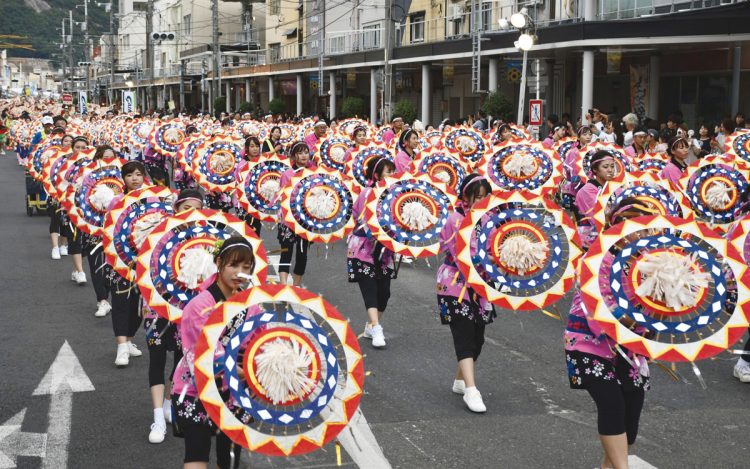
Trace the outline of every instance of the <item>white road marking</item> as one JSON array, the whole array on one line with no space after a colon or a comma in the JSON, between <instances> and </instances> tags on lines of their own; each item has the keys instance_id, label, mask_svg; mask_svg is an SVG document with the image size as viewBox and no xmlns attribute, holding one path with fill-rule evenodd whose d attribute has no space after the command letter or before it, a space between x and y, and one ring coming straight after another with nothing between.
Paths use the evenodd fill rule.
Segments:
<instances>
[{"instance_id":1,"label":"white road marking","mask_svg":"<svg viewBox=\"0 0 750 469\"><path fill-rule=\"evenodd\" d=\"M348 425L339 435L338 440L358 467L369 469L390 469L391 466L384 454L362 412L359 408L350 421Z\"/></svg>"},{"instance_id":2,"label":"white road marking","mask_svg":"<svg viewBox=\"0 0 750 469\"><path fill-rule=\"evenodd\" d=\"M42 469L54 469L66 468L68 464L68 448L70 440L72 405L72 393L94 391L94 387L67 341L65 341L48 371L32 395L51 395L48 417L49 419L46 446L46 454L43 461Z\"/></svg>"},{"instance_id":3,"label":"white road marking","mask_svg":"<svg viewBox=\"0 0 750 469\"><path fill-rule=\"evenodd\" d=\"M644 460L635 455L628 455L628 463L629 469L657 469L657 468Z\"/></svg>"},{"instance_id":4,"label":"white road marking","mask_svg":"<svg viewBox=\"0 0 750 469\"><path fill-rule=\"evenodd\" d=\"M17 456L45 457L46 451L47 434L21 432L21 428L26 412L25 408L0 425L0 469L11 469L17 467Z\"/></svg>"}]
</instances>

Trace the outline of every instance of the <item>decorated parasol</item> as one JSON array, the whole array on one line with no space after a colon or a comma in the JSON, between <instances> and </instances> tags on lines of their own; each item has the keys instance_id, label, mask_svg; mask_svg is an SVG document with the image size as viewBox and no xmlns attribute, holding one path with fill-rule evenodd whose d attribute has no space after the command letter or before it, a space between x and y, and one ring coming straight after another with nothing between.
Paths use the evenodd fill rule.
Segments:
<instances>
[{"instance_id":1,"label":"decorated parasol","mask_svg":"<svg viewBox=\"0 0 750 469\"><path fill-rule=\"evenodd\" d=\"M257 137L261 143L269 137L269 132L268 128L265 124L252 120L244 120L235 125L235 133L236 137L243 139L243 140L251 136Z\"/></svg>"},{"instance_id":2,"label":"decorated parasol","mask_svg":"<svg viewBox=\"0 0 750 469\"><path fill-rule=\"evenodd\" d=\"M280 127L281 135L279 141L284 147L290 144L295 140L296 129L295 125L283 123L278 125L279 129Z\"/></svg>"},{"instance_id":3,"label":"decorated parasol","mask_svg":"<svg viewBox=\"0 0 750 469\"><path fill-rule=\"evenodd\" d=\"M295 174L280 194L280 221L286 224L294 233L311 242L329 243L346 237L355 228L355 221L352 216L352 211L358 190L352 179L333 169L320 167L316 169L305 169Z\"/></svg>"},{"instance_id":4,"label":"decorated parasol","mask_svg":"<svg viewBox=\"0 0 750 469\"><path fill-rule=\"evenodd\" d=\"M368 164L371 159L383 156L392 162L396 159L391 151L382 146L360 146L353 149L349 159L346 163L346 173L355 179L358 184L362 187L368 187L370 183L366 176L366 169Z\"/></svg>"},{"instance_id":5,"label":"decorated parasol","mask_svg":"<svg viewBox=\"0 0 750 469\"><path fill-rule=\"evenodd\" d=\"M45 164L50 157L56 151L62 151L62 139L48 139L35 147L28 162L28 166L29 174L37 181L42 181L42 175Z\"/></svg>"},{"instance_id":6,"label":"decorated parasol","mask_svg":"<svg viewBox=\"0 0 750 469\"><path fill-rule=\"evenodd\" d=\"M553 147L559 156L560 160L564 162L569 152L574 148L575 148L578 141L577 137L564 137L556 142Z\"/></svg>"},{"instance_id":7,"label":"decorated parasol","mask_svg":"<svg viewBox=\"0 0 750 469\"><path fill-rule=\"evenodd\" d=\"M193 171L193 161L195 157L197 148L206 141L206 138L199 135L191 135L181 144L176 156L176 161L179 168L184 172L194 178Z\"/></svg>"},{"instance_id":8,"label":"decorated parasol","mask_svg":"<svg viewBox=\"0 0 750 469\"><path fill-rule=\"evenodd\" d=\"M373 140L376 144L383 145L385 145L384 137L388 130L393 130L391 126L386 125L378 128L378 129L375 133Z\"/></svg>"},{"instance_id":9,"label":"decorated parasol","mask_svg":"<svg viewBox=\"0 0 750 469\"><path fill-rule=\"evenodd\" d=\"M575 224L562 209L548 199L529 192L515 191L495 193L476 204L467 214L459 229L456 247L458 268L466 281L478 294L494 304L503 308L515 310L531 310L543 308L561 299L574 286L575 268L582 252Z\"/></svg>"},{"instance_id":10,"label":"decorated parasol","mask_svg":"<svg viewBox=\"0 0 750 469\"><path fill-rule=\"evenodd\" d=\"M150 140L154 150L161 154L173 156L178 150L181 144L186 140L187 136L185 126L179 121L174 120L156 126L154 130L151 134Z\"/></svg>"},{"instance_id":11,"label":"decorated parasol","mask_svg":"<svg viewBox=\"0 0 750 469\"><path fill-rule=\"evenodd\" d=\"M746 163L750 163L750 129L743 129L734 132L727 137L724 144L726 153L741 159Z\"/></svg>"},{"instance_id":12,"label":"decorated parasol","mask_svg":"<svg viewBox=\"0 0 750 469\"><path fill-rule=\"evenodd\" d=\"M54 200L58 200L60 196L58 191L59 185L60 172L65 163L72 155L72 151L55 151L45 162L42 172L42 177L41 179L45 190L49 196Z\"/></svg>"},{"instance_id":13,"label":"decorated parasol","mask_svg":"<svg viewBox=\"0 0 750 469\"><path fill-rule=\"evenodd\" d=\"M154 123L149 119L135 119L127 128L127 143L132 150L142 151L148 144L154 129Z\"/></svg>"},{"instance_id":14,"label":"decorated parasol","mask_svg":"<svg viewBox=\"0 0 750 469\"><path fill-rule=\"evenodd\" d=\"M402 173L392 177L388 177L378 183L368 195L364 213L364 217L370 230L378 241L394 253L414 257L427 257L435 255L439 252L439 235L458 198L445 184L427 175L414 175L407 173Z\"/></svg>"},{"instance_id":15,"label":"decorated parasol","mask_svg":"<svg viewBox=\"0 0 750 469\"><path fill-rule=\"evenodd\" d=\"M418 157L414 163L417 173L422 174L427 174L436 179L446 184L449 189L455 193L457 193L460 186L470 169L466 163L443 150L436 147L430 147L429 149L418 153Z\"/></svg>"},{"instance_id":16,"label":"decorated parasol","mask_svg":"<svg viewBox=\"0 0 750 469\"><path fill-rule=\"evenodd\" d=\"M443 149L443 133L439 131L435 130L434 131L430 131L421 136L419 140L420 148L421 152L423 152L433 148L439 149Z\"/></svg>"},{"instance_id":17,"label":"decorated parasol","mask_svg":"<svg viewBox=\"0 0 750 469\"><path fill-rule=\"evenodd\" d=\"M347 138L353 138L353 133L354 129L360 126L364 127L368 129L368 139L371 135L371 128L369 124L365 121L361 119L355 118L349 118L351 119L346 119L340 122L336 128L336 132L339 136Z\"/></svg>"},{"instance_id":18,"label":"decorated parasol","mask_svg":"<svg viewBox=\"0 0 750 469\"><path fill-rule=\"evenodd\" d=\"M613 207L619 206L622 201L628 198L634 198L645 204L657 210L660 215L676 217L691 220L695 217L684 194L673 186L669 181L661 178L654 172L636 171L625 175L621 182L611 181L606 184L600 192L593 210L593 220L597 231L601 231L605 226L607 218Z\"/></svg>"},{"instance_id":19,"label":"decorated parasol","mask_svg":"<svg viewBox=\"0 0 750 469\"><path fill-rule=\"evenodd\" d=\"M479 172L487 177L492 182L493 186L502 190L523 190L541 194L555 191L562 181L562 161L557 158L553 152L545 148L541 143L515 139L508 140L504 145L495 147L495 153L485 156L478 165Z\"/></svg>"},{"instance_id":20,"label":"decorated parasol","mask_svg":"<svg viewBox=\"0 0 750 469\"><path fill-rule=\"evenodd\" d=\"M280 180L283 173L291 168L288 160L284 160L273 154L261 156L257 161L249 163L240 173L240 181L236 186L238 202L241 208L257 219L263 221L275 221L279 208L277 197L280 187Z\"/></svg>"},{"instance_id":21,"label":"decorated parasol","mask_svg":"<svg viewBox=\"0 0 750 469\"><path fill-rule=\"evenodd\" d=\"M655 359L671 361L695 361L713 356L727 349L745 333L750 315L750 276L740 253L718 234L702 223L673 217L649 216L627 220L602 232L581 261L580 281L583 304L593 320L597 321L609 337L633 352ZM653 337L647 338L630 329L634 324L643 328Z\"/></svg>"},{"instance_id":22,"label":"decorated parasol","mask_svg":"<svg viewBox=\"0 0 750 469\"><path fill-rule=\"evenodd\" d=\"M240 292L219 305L212 313L201 332L195 354L195 377L200 399L213 422L234 442L256 453L277 456L299 455L320 449L335 438L349 423L358 409L364 382L363 360L356 337L348 323L334 307L322 298L298 287L275 285L264 285ZM221 383L228 388L228 392L221 391L217 383Z\"/></svg>"},{"instance_id":23,"label":"decorated parasol","mask_svg":"<svg viewBox=\"0 0 750 469\"><path fill-rule=\"evenodd\" d=\"M532 135L523 127L512 123L509 124L509 128L514 138L524 139L527 140L532 140Z\"/></svg>"},{"instance_id":24,"label":"decorated parasol","mask_svg":"<svg viewBox=\"0 0 750 469\"><path fill-rule=\"evenodd\" d=\"M321 164L331 168L345 173L346 165L346 152L356 144L351 139L344 137L329 137L317 143L317 152L320 156Z\"/></svg>"},{"instance_id":25,"label":"decorated parasol","mask_svg":"<svg viewBox=\"0 0 750 469\"><path fill-rule=\"evenodd\" d=\"M479 132L471 128L462 128L454 129L447 133L444 139L444 145L447 151L458 156L469 164L475 163L482 159L488 150L489 146L483 135Z\"/></svg>"},{"instance_id":26,"label":"decorated parasol","mask_svg":"<svg viewBox=\"0 0 750 469\"><path fill-rule=\"evenodd\" d=\"M183 309L191 299L199 293L197 289L203 281L216 272L213 256L213 252L216 242L234 236L244 236L253 247L255 258L255 269L251 282L254 286L266 283L268 263L265 250L260 239L248 225L236 217L217 210L188 210L168 218L154 228L143 242L136 262L136 280L140 291L145 301L151 309L162 317L173 322L179 321Z\"/></svg>"},{"instance_id":27,"label":"decorated parasol","mask_svg":"<svg viewBox=\"0 0 750 469\"><path fill-rule=\"evenodd\" d=\"M92 236L101 236L101 230L108 207L114 198L123 193L125 189L120 170L122 166L126 161L119 158L108 158L90 162L82 170L82 178L80 187L76 188L74 184L67 187L67 196L62 203L75 227Z\"/></svg>"},{"instance_id":28,"label":"decorated parasol","mask_svg":"<svg viewBox=\"0 0 750 469\"><path fill-rule=\"evenodd\" d=\"M661 172L670 160L670 158L667 154L660 152L647 152L635 160L635 166L641 171L648 171L656 173L661 173Z\"/></svg>"},{"instance_id":29,"label":"decorated parasol","mask_svg":"<svg viewBox=\"0 0 750 469\"><path fill-rule=\"evenodd\" d=\"M192 163L192 174L200 186L208 192L230 192L234 190L236 184L235 171L242 158L242 142L236 139L232 139L222 136L216 136L206 139L195 149L195 153Z\"/></svg>"},{"instance_id":30,"label":"decorated parasol","mask_svg":"<svg viewBox=\"0 0 750 469\"><path fill-rule=\"evenodd\" d=\"M102 240L105 257L107 262L119 276L131 282L135 282L135 268L137 257L145 239L153 229L167 217L173 214L173 201L176 195L170 189L162 186L149 186L131 192L125 195L113 205L106 215L102 231Z\"/></svg>"},{"instance_id":31,"label":"decorated parasol","mask_svg":"<svg viewBox=\"0 0 750 469\"><path fill-rule=\"evenodd\" d=\"M688 167L685 174L680 181L698 219L710 223L716 228L725 231L738 215L737 209L741 206L741 194L748 188L748 170L742 160L737 160L733 157L715 156L709 156L695 162Z\"/></svg>"}]
</instances>

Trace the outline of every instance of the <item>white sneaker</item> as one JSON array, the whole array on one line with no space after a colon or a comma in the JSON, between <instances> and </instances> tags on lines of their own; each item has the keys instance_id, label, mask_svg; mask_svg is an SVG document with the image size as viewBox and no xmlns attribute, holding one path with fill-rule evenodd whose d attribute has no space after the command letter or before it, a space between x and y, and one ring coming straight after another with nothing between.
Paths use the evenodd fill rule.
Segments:
<instances>
[{"instance_id":1,"label":"white sneaker","mask_svg":"<svg viewBox=\"0 0 750 469\"><path fill-rule=\"evenodd\" d=\"M750 383L750 365L742 359L739 359L733 370L733 376L739 380L744 383Z\"/></svg>"},{"instance_id":2,"label":"white sneaker","mask_svg":"<svg viewBox=\"0 0 750 469\"><path fill-rule=\"evenodd\" d=\"M376 348L382 348L386 346L382 325L378 324L371 328L372 346Z\"/></svg>"},{"instance_id":3,"label":"white sneaker","mask_svg":"<svg viewBox=\"0 0 750 469\"><path fill-rule=\"evenodd\" d=\"M150 426L151 430L149 434L149 442L153 444L158 444L163 442L165 438L166 434L166 426L160 423L155 422Z\"/></svg>"},{"instance_id":4,"label":"white sneaker","mask_svg":"<svg viewBox=\"0 0 750 469\"><path fill-rule=\"evenodd\" d=\"M486 412L486 407L482 399L481 394L476 387L469 387L465 389L463 399L469 409L473 412L478 413L482 413Z\"/></svg>"},{"instance_id":5,"label":"white sneaker","mask_svg":"<svg viewBox=\"0 0 750 469\"><path fill-rule=\"evenodd\" d=\"M53 260L57 260L61 259L61 253L59 247L53 247L51 253L51 257Z\"/></svg>"},{"instance_id":6,"label":"white sneaker","mask_svg":"<svg viewBox=\"0 0 750 469\"><path fill-rule=\"evenodd\" d=\"M171 424L172 422L172 411L171 400L165 399L163 403L163 408L165 422Z\"/></svg>"},{"instance_id":7,"label":"white sneaker","mask_svg":"<svg viewBox=\"0 0 750 469\"><path fill-rule=\"evenodd\" d=\"M363 338L368 339L372 339L372 327L370 323L367 323L364 330L363 334Z\"/></svg>"},{"instance_id":8,"label":"white sneaker","mask_svg":"<svg viewBox=\"0 0 750 469\"><path fill-rule=\"evenodd\" d=\"M76 277L75 280L78 285L84 285L87 281L85 272L81 271L75 273Z\"/></svg>"},{"instance_id":9,"label":"white sneaker","mask_svg":"<svg viewBox=\"0 0 750 469\"><path fill-rule=\"evenodd\" d=\"M71 281L76 282L77 280L77 271L73 271L71 274Z\"/></svg>"},{"instance_id":10,"label":"white sneaker","mask_svg":"<svg viewBox=\"0 0 750 469\"><path fill-rule=\"evenodd\" d=\"M95 317L104 317L110 312L112 308L110 304L105 300L103 300L98 303L98 307L96 312L94 314Z\"/></svg>"},{"instance_id":11,"label":"white sneaker","mask_svg":"<svg viewBox=\"0 0 750 469\"><path fill-rule=\"evenodd\" d=\"M142 356L142 352L138 349L136 345L131 342L127 342L129 355L132 357L138 357Z\"/></svg>"},{"instance_id":12,"label":"white sneaker","mask_svg":"<svg viewBox=\"0 0 750 469\"><path fill-rule=\"evenodd\" d=\"M466 386L465 385L465 381L463 380L454 380L452 388L452 392L460 395L464 395L465 393Z\"/></svg>"},{"instance_id":13,"label":"white sneaker","mask_svg":"<svg viewBox=\"0 0 750 469\"><path fill-rule=\"evenodd\" d=\"M67 245L63 245L59 247L59 251L61 256L68 256L68 247Z\"/></svg>"},{"instance_id":14,"label":"white sneaker","mask_svg":"<svg viewBox=\"0 0 750 469\"><path fill-rule=\"evenodd\" d=\"M124 367L128 365L130 356L129 351L127 344L119 344L117 348L117 353L115 363L116 367Z\"/></svg>"}]
</instances>

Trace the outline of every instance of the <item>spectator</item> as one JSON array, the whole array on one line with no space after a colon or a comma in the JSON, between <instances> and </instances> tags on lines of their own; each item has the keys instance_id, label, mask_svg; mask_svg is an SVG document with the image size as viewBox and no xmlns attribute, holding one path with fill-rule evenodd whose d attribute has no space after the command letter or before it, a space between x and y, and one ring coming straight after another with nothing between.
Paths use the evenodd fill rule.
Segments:
<instances>
[{"instance_id":1,"label":"spectator","mask_svg":"<svg viewBox=\"0 0 750 469\"><path fill-rule=\"evenodd\" d=\"M633 113L629 113L623 117L622 121L625 127L625 131L623 135L623 140L622 145L625 147L630 147L633 143L633 131L639 122L637 115Z\"/></svg>"}]
</instances>

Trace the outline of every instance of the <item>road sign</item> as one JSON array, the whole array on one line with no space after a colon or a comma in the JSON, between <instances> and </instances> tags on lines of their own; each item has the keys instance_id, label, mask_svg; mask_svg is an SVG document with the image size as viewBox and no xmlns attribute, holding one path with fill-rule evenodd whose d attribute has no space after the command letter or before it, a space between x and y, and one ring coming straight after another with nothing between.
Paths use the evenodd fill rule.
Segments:
<instances>
[{"instance_id":1,"label":"road sign","mask_svg":"<svg viewBox=\"0 0 750 469\"><path fill-rule=\"evenodd\" d=\"M62 93L61 99L62 97L62 103L66 105L72 105L73 103L73 98L71 94L67 93L63 94Z\"/></svg>"},{"instance_id":2,"label":"road sign","mask_svg":"<svg viewBox=\"0 0 750 469\"><path fill-rule=\"evenodd\" d=\"M535 125L537 126L542 125L543 121L542 114L543 116L542 104L542 100L533 99L529 101L529 124L533 126Z\"/></svg>"}]
</instances>

